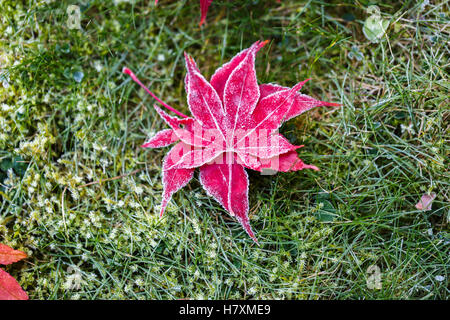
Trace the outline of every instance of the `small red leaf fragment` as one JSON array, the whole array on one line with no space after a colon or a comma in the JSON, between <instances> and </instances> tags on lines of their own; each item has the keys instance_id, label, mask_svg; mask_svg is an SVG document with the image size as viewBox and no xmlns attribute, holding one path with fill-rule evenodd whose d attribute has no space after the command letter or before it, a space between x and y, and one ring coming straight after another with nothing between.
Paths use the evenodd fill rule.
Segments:
<instances>
[{"instance_id":1,"label":"small red leaf fragment","mask_svg":"<svg viewBox=\"0 0 450 320\"><path fill-rule=\"evenodd\" d=\"M26 253L23 252L19 250L15 250L8 246L0 243L0 264L3 265L7 265L21 260L27 257Z\"/></svg>"},{"instance_id":2,"label":"small red leaf fragment","mask_svg":"<svg viewBox=\"0 0 450 320\"><path fill-rule=\"evenodd\" d=\"M200 26L204 23L206 18L209 7L213 1L214 0L200 0L200 4L201 18L199 25ZM157 5L158 1L159 0L155 0L155 5ZM277 0L277 2L280 2L282 0Z\"/></svg>"},{"instance_id":3,"label":"small red leaf fragment","mask_svg":"<svg viewBox=\"0 0 450 320\"><path fill-rule=\"evenodd\" d=\"M206 17L209 7L211 4L213 0L200 0L200 4L201 18L199 25L200 27L205 21Z\"/></svg>"},{"instance_id":4,"label":"small red leaf fragment","mask_svg":"<svg viewBox=\"0 0 450 320\"><path fill-rule=\"evenodd\" d=\"M436 196L435 192L430 194L423 194L420 200L415 206L418 210L429 211L432 209L432 203Z\"/></svg>"}]
</instances>

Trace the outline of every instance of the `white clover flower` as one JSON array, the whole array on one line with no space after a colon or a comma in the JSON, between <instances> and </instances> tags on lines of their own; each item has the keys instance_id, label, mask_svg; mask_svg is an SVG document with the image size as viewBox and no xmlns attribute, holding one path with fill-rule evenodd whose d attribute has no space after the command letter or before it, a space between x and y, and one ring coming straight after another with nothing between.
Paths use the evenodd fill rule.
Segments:
<instances>
[{"instance_id":1,"label":"white clover flower","mask_svg":"<svg viewBox=\"0 0 450 320\"><path fill-rule=\"evenodd\" d=\"M205 300L205 297L203 293L199 293L198 295L197 293L196 300Z\"/></svg>"},{"instance_id":2,"label":"white clover flower","mask_svg":"<svg viewBox=\"0 0 450 320\"><path fill-rule=\"evenodd\" d=\"M81 297L79 293L75 293L77 294L73 294L71 297L71 300L80 300Z\"/></svg>"},{"instance_id":3,"label":"white clover flower","mask_svg":"<svg viewBox=\"0 0 450 320\"><path fill-rule=\"evenodd\" d=\"M94 141L93 146L94 150L99 151L105 151L107 150L107 146L100 145L95 142Z\"/></svg>"},{"instance_id":4,"label":"white clover flower","mask_svg":"<svg viewBox=\"0 0 450 320\"><path fill-rule=\"evenodd\" d=\"M436 275L438 276L435 276L435 280L441 282L443 282L445 280L445 276L440 275Z\"/></svg>"},{"instance_id":5,"label":"white clover flower","mask_svg":"<svg viewBox=\"0 0 450 320\"><path fill-rule=\"evenodd\" d=\"M130 265L130 269L132 273L136 272L138 268L138 266L136 265L132 265L131 267Z\"/></svg>"},{"instance_id":6,"label":"white clover flower","mask_svg":"<svg viewBox=\"0 0 450 320\"><path fill-rule=\"evenodd\" d=\"M95 60L93 63L94 68L97 72L101 72L103 68L103 66L99 60Z\"/></svg>"},{"instance_id":7,"label":"white clover flower","mask_svg":"<svg viewBox=\"0 0 450 320\"><path fill-rule=\"evenodd\" d=\"M44 207L45 203L45 202L42 195L38 195L38 201L37 203L38 207Z\"/></svg>"},{"instance_id":8,"label":"white clover flower","mask_svg":"<svg viewBox=\"0 0 450 320\"><path fill-rule=\"evenodd\" d=\"M76 189L70 188L69 189L69 190L73 199L75 200L79 200L79 193Z\"/></svg>"},{"instance_id":9,"label":"white clover flower","mask_svg":"<svg viewBox=\"0 0 450 320\"><path fill-rule=\"evenodd\" d=\"M141 195L142 194L144 190L141 186L136 186L134 190L137 195Z\"/></svg>"},{"instance_id":10,"label":"white clover flower","mask_svg":"<svg viewBox=\"0 0 450 320\"><path fill-rule=\"evenodd\" d=\"M53 213L53 206L51 204L47 204L45 208L46 212L50 214Z\"/></svg>"},{"instance_id":11,"label":"white clover flower","mask_svg":"<svg viewBox=\"0 0 450 320\"><path fill-rule=\"evenodd\" d=\"M80 111L84 111L85 105L84 101L82 100L81 100L77 102L76 108Z\"/></svg>"},{"instance_id":12,"label":"white clover flower","mask_svg":"<svg viewBox=\"0 0 450 320\"><path fill-rule=\"evenodd\" d=\"M43 102L48 104L50 101L50 94L48 93L46 93L43 98Z\"/></svg>"},{"instance_id":13,"label":"white clover flower","mask_svg":"<svg viewBox=\"0 0 450 320\"><path fill-rule=\"evenodd\" d=\"M133 200L134 201L130 201L129 206L134 209L135 209L139 207L139 203Z\"/></svg>"},{"instance_id":14,"label":"white clover flower","mask_svg":"<svg viewBox=\"0 0 450 320\"><path fill-rule=\"evenodd\" d=\"M83 181L82 177L78 176L74 176L73 178L76 183L79 184Z\"/></svg>"},{"instance_id":15,"label":"white clover flower","mask_svg":"<svg viewBox=\"0 0 450 320\"><path fill-rule=\"evenodd\" d=\"M165 57L164 54L158 54L157 59L157 60L161 62L165 61Z\"/></svg>"},{"instance_id":16,"label":"white clover flower","mask_svg":"<svg viewBox=\"0 0 450 320\"><path fill-rule=\"evenodd\" d=\"M14 108L4 103L0 105L0 107L2 111L7 112L14 110L12 109Z\"/></svg>"},{"instance_id":17,"label":"white clover flower","mask_svg":"<svg viewBox=\"0 0 450 320\"><path fill-rule=\"evenodd\" d=\"M39 212L37 210L33 210L32 212L31 210L30 217L31 219L37 221L39 217Z\"/></svg>"},{"instance_id":18,"label":"white clover flower","mask_svg":"<svg viewBox=\"0 0 450 320\"><path fill-rule=\"evenodd\" d=\"M105 167L109 166L109 161L105 158L101 158L99 161L102 166Z\"/></svg>"},{"instance_id":19,"label":"white clover flower","mask_svg":"<svg viewBox=\"0 0 450 320\"><path fill-rule=\"evenodd\" d=\"M255 295L257 291L258 290L254 287L252 287L248 289L247 293L250 295Z\"/></svg>"},{"instance_id":20,"label":"white clover flower","mask_svg":"<svg viewBox=\"0 0 450 320\"><path fill-rule=\"evenodd\" d=\"M93 104L89 104L86 106L86 110L90 113L97 107Z\"/></svg>"},{"instance_id":21,"label":"white clover flower","mask_svg":"<svg viewBox=\"0 0 450 320\"><path fill-rule=\"evenodd\" d=\"M129 284L127 284L124 288L124 290L126 293L130 293L132 290L132 286Z\"/></svg>"},{"instance_id":22,"label":"white clover flower","mask_svg":"<svg viewBox=\"0 0 450 320\"><path fill-rule=\"evenodd\" d=\"M116 229L114 229L110 232L109 237L111 239L115 239L117 235L118 230Z\"/></svg>"},{"instance_id":23,"label":"white clover flower","mask_svg":"<svg viewBox=\"0 0 450 320\"><path fill-rule=\"evenodd\" d=\"M144 282L142 278L137 278L134 282L136 286L141 287L144 285Z\"/></svg>"},{"instance_id":24,"label":"white clover flower","mask_svg":"<svg viewBox=\"0 0 450 320\"><path fill-rule=\"evenodd\" d=\"M217 257L217 254L215 250L208 250L206 253L209 258L213 259Z\"/></svg>"}]
</instances>

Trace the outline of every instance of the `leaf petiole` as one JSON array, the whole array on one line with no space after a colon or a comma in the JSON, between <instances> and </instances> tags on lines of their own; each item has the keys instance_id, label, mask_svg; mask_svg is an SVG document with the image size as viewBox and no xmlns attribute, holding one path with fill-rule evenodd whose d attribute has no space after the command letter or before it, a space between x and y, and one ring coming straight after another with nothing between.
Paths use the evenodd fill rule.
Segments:
<instances>
[{"instance_id":1,"label":"leaf petiole","mask_svg":"<svg viewBox=\"0 0 450 320\"><path fill-rule=\"evenodd\" d=\"M188 116L178 111L164 102L160 99L145 86L129 68L124 67L122 71L124 73L128 75L132 78L132 80L139 84L143 89L157 101L163 106L169 110L184 118L188 118Z\"/></svg>"}]
</instances>

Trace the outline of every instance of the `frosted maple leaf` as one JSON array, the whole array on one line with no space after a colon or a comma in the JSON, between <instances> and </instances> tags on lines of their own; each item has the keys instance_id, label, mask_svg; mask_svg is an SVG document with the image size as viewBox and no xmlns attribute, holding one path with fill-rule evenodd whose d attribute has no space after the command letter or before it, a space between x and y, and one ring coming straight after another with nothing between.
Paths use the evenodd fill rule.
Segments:
<instances>
[{"instance_id":1,"label":"frosted maple leaf","mask_svg":"<svg viewBox=\"0 0 450 320\"><path fill-rule=\"evenodd\" d=\"M249 181L246 169L261 171L267 169L284 172L306 169L318 170L317 166L305 164L298 156L296 150L301 147L293 145L277 131L282 123L312 108L320 106L340 106L337 104L320 101L298 92L307 80L301 82L290 88L272 84L264 84L258 85L255 68L255 55L268 41L258 42L239 53L216 71L209 82L203 77L192 57L185 53L187 72L185 83L189 108L193 117L188 117L165 103L148 90L128 68L124 68L123 72L129 75L162 105L182 118L171 116L155 105L156 110L170 128L160 131L141 146L145 148L157 148L176 143L165 157L163 164L163 183L164 187L160 215L162 216L167 205L173 194L187 184L193 177L195 168L199 168L199 178L204 189L222 205L224 209L238 220L252 239L257 242L255 235L250 226L248 214L249 209L248 194Z\"/></svg>"}]
</instances>

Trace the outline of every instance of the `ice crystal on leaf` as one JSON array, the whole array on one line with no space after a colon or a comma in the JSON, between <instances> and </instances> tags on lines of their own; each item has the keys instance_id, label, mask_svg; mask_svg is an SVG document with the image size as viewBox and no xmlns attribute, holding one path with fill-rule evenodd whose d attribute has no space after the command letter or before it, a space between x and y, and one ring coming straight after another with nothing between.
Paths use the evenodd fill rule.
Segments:
<instances>
[{"instance_id":1,"label":"ice crystal on leaf","mask_svg":"<svg viewBox=\"0 0 450 320\"><path fill-rule=\"evenodd\" d=\"M213 197L233 216L239 221L252 239L257 242L249 223L248 180L246 169L260 171L267 169L284 172L308 169L319 170L316 166L305 164L298 156L296 150L301 147L293 145L277 131L282 123L312 108L320 106L339 106L337 104L320 101L306 95L298 93L307 80L301 82L290 88L272 84L258 84L255 69L255 55L268 41L258 42L239 53L216 71L208 82L202 75L193 58L185 54L187 73L185 80L188 104L192 117L188 117L163 102L144 86L129 69L124 68L123 72L129 75L166 108L178 114L181 118L169 115L155 104L156 110L170 128L159 132L141 146L145 148L157 148L176 143L165 157L163 164L163 180L164 188L160 214L162 216L167 205L173 194L187 184L193 176L195 167L200 169L199 177L201 184L208 194Z\"/></svg>"}]
</instances>

